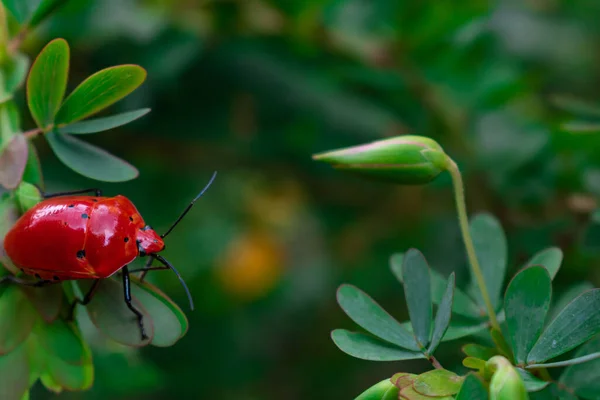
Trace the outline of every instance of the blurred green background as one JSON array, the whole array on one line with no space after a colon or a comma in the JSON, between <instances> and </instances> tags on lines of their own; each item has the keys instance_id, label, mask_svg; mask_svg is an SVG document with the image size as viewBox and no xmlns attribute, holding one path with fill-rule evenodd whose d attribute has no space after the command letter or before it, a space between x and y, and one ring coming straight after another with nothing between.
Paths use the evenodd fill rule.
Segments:
<instances>
[{"instance_id":1,"label":"blurred green background","mask_svg":"<svg viewBox=\"0 0 600 400\"><path fill-rule=\"evenodd\" d=\"M328 335L333 328L355 328L335 304L335 288L344 281L358 285L403 321L407 318L401 286L388 271L390 254L417 246L444 275L456 270L459 286L469 280L448 177L443 176L427 187L395 187L351 177L310 160L313 153L405 133L423 134L438 140L465 172L469 213L488 211L498 216L508 234L512 274L534 252L550 245L560 246L567 255L554 292L583 279L599 284L600 227L595 220L596 199L600 192L600 129L589 116L598 118L600 112L570 103L576 113L564 112L565 96L599 102L600 3L594 0L504 0L500 1L380 0L73 0L29 39L23 49L33 56L51 39L62 36L72 45L71 87L101 68L123 63L138 63L149 71L147 83L110 111L152 107L152 113L138 122L88 139L136 165L142 174L134 182L101 185L107 195L124 194L132 199L148 223L162 232L208 180L213 170L220 171L215 183L168 240L165 254L184 275L197 303L187 336L172 348L134 350L103 344L94 349L96 380L92 391L62 394L63 399L349 399L395 371L425 371L427 363L375 363L354 359L337 350ZM37 139L48 191L99 186L60 165L43 140ZM172 274L158 272L150 278L185 308L186 298ZM457 342L443 343L439 360L447 367L460 367ZM582 117L586 128L575 132L560 125ZM31 398L53 398L39 386ZM25 130L33 127L31 120L24 121Z\"/></svg>"}]
</instances>

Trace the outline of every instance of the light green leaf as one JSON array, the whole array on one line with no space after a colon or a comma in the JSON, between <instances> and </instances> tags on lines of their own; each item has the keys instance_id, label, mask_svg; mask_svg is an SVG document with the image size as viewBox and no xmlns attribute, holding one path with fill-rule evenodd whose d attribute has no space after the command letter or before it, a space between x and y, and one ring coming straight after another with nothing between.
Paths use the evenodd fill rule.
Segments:
<instances>
[{"instance_id":1,"label":"light green leaf","mask_svg":"<svg viewBox=\"0 0 600 400\"><path fill-rule=\"evenodd\" d=\"M519 373L527 391L528 392L536 392L542 390L548 386L550 382L542 380L543 379L538 378L529 372L520 368L517 368L517 372Z\"/></svg>"},{"instance_id":2,"label":"light green leaf","mask_svg":"<svg viewBox=\"0 0 600 400\"><path fill-rule=\"evenodd\" d=\"M159 347L167 347L176 343L180 338L184 336L188 328L188 322L186 317L182 310L163 293L156 287L146 282L142 283L136 278L131 278L134 283L132 294L136 297L151 316L155 323L154 330L154 336L150 344Z\"/></svg>"},{"instance_id":3,"label":"light green leaf","mask_svg":"<svg viewBox=\"0 0 600 400\"><path fill-rule=\"evenodd\" d=\"M77 365L83 365L86 360L86 347L80 335L76 330L75 326L63 320L57 320L50 324L44 323L40 323L36 329L37 336L40 344L45 350L49 354L59 358L68 364Z\"/></svg>"},{"instance_id":4,"label":"light green leaf","mask_svg":"<svg viewBox=\"0 0 600 400\"><path fill-rule=\"evenodd\" d=\"M429 272L429 267L425 258L421 252L415 249L409 249L404 256L402 267L404 280L404 290L411 322L417 340L420 346L424 347L428 345L431 337L432 319L431 286Z\"/></svg>"},{"instance_id":5,"label":"light green leaf","mask_svg":"<svg viewBox=\"0 0 600 400\"><path fill-rule=\"evenodd\" d=\"M0 357L0 399L20 399L29 388L29 369L27 353L27 346L21 345L9 353Z\"/></svg>"},{"instance_id":6,"label":"light green leaf","mask_svg":"<svg viewBox=\"0 0 600 400\"><path fill-rule=\"evenodd\" d=\"M45 129L52 123L61 105L66 89L69 70L70 50L67 42L63 39L55 39L48 44L40 53L32 66L27 83L27 98L30 111L39 128Z\"/></svg>"},{"instance_id":7,"label":"light green leaf","mask_svg":"<svg viewBox=\"0 0 600 400\"><path fill-rule=\"evenodd\" d=\"M105 69L98 72L89 77L74 90L65 101L59 111L56 117L56 125L62 125L69 124L83 119L104 109L115 103L128 95L140 86L144 81L146 77L146 72L142 67L135 65L123 65Z\"/></svg>"},{"instance_id":8,"label":"light green leaf","mask_svg":"<svg viewBox=\"0 0 600 400\"><path fill-rule=\"evenodd\" d=\"M600 392L600 359L595 359L584 364L571 365L564 371L559 380L559 382L567 387L575 389L576 394L584 398L595 398ZM590 354L597 354L600 350L600 334L596 336L579 348L575 354L575 358L584 357Z\"/></svg>"},{"instance_id":9,"label":"light green leaf","mask_svg":"<svg viewBox=\"0 0 600 400\"><path fill-rule=\"evenodd\" d=\"M93 299L85 308L91 320L98 329L102 333L113 340L124 345L137 347L144 346L150 343L154 335L154 323L151 316L142 306L136 298L133 298L133 306L143 314L143 322L148 339L142 341L137 319L130 309L127 306L123 297L123 287L121 283L111 279L103 279L99 285ZM80 287L82 293L87 293L93 283L86 280L80 280L75 283Z\"/></svg>"},{"instance_id":10,"label":"light green leaf","mask_svg":"<svg viewBox=\"0 0 600 400\"><path fill-rule=\"evenodd\" d=\"M13 57L7 61L7 65L5 67L5 91L10 94L14 94L15 91L24 83L27 76L28 71L29 67L29 58L25 55L21 53L16 53Z\"/></svg>"},{"instance_id":11,"label":"light green leaf","mask_svg":"<svg viewBox=\"0 0 600 400\"><path fill-rule=\"evenodd\" d=\"M409 350L420 350L413 336L402 327L399 323L371 298L359 289L350 285L341 285L337 292L337 300L339 305L350 318L360 326L374 335L388 342L399 346Z\"/></svg>"},{"instance_id":12,"label":"light green leaf","mask_svg":"<svg viewBox=\"0 0 600 400\"><path fill-rule=\"evenodd\" d=\"M453 400L452 396L437 397L431 398L433 397L423 395L415 390L413 386L409 386L402 389L400 393L399 399L405 400L433 400L431 399L440 400Z\"/></svg>"},{"instance_id":13,"label":"light green leaf","mask_svg":"<svg viewBox=\"0 0 600 400\"><path fill-rule=\"evenodd\" d=\"M142 109L123 113L112 116L84 121L63 126L58 128L56 132L63 134L87 134L100 132L112 129L132 122L142 117L148 113L151 109L146 108Z\"/></svg>"},{"instance_id":14,"label":"light green leaf","mask_svg":"<svg viewBox=\"0 0 600 400\"><path fill-rule=\"evenodd\" d=\"M394 361L426 358L422 353L406 350L364 334L356 332L352 332L342 329L336 329L331 334L332 339L338 348L344 352L354 357L367 360L376 361Z\"/></svg>"},{"instance_id":15,"label":"light green leaf","mask_svg":"<svg viewBox=\"0 0 600 400\"><path fill-rule=\"evenodd\" d=\"M507 288L504 307L506 315L506 320L509 334L508 339L518 364L525 364L529 352L536 342L542 330L549 307L551 298L551 279L547 269L540 265L525 268L514 277Z\"/></svg>"},{"instance_id":16,"label":"light green leaf","mask_svg":"<svg viewBox=\"0 0 600 400\"><path fill-rule=\"evenodd\" d=\"M436 369L424 373L418 376L415 380L413 386L414 390L423 395L428 396L437 397L450 396L458 393L462 384L464 377L458 375L453 372L443 369Z\"/></svg>"},{"instance_id":17,"label":"light green leaf","mask_svg":"<svg viewBox=\"0 0 600 400\"><path fill-rule=\"evenodd\" d=\"M445 334L449 326L452 312L452 306L455 282L455 275L453 272L449 277L446 289L437 311L431 343L428 351L429 355L434 353Z\"/></svg>"},{"instance_id":18,"label":"light green leaf","mask_svg":"<svg viewBox=\"0 0 600 400\"><path fill-rule=\"evenodd\" d=\"M568 304L548 326L543 333L529 354L527 360L528 364L538 364L562 354L570 350L589 339L600 331L600 289L593 289L582 294Z\"/></svg>"},{"instance_id":19,"label":"light green leaf","mask_svg":"<svg viewBox=\"0 0 600 400\"><path fill-rule=\"evenodd\" d=\"M383 400L389 391L395 388L393 384L390 381L390 379L386 379L374 385L358 396L355 400ZM396 393L396 399L398 398Z\"/></svg>"},{"instance_id":20,"label":"light green leaf","mask_svg":"<svg viewBox=\"0 0 600 400\"><path fill-rule=\"evenodd\" d=\"M454 291L452 312L470 318L479 319L486 316L485 310L472 300L470 296L460 289L455 287ZM433 304L439 305L446 287L447 281L440 273L430 268L430 270L432 289L432 298ZM402 266L404 255L403 253L396 253L390 257L390 267L392 272L401 283L403 283Z\"/></svg>"},{"instance_id":21,"label":"light green leaf","mask_svg":"<svg viewBox=\"0 0 600 400\"><path fill-rule=\"evenodd\" d=\"M477 358L481 359L485 361L489 360L492 357L498 355L497 349L493 348L484 346L477 344L467 344L462 347L462 352L468 356Z\"/></svg>"},{"instance_id":22,"label":"light green leaf","mask_svg":"<svg viewBox=\"0 0 600 400\"><path fill-rule=\"evenodd\" d=\"M0 296L0 355L6 354L10 352L26 340L33 328L37 316L36 312L23 292L16 285L11 285L5 289Z\"/></svg>"},{"instance_id":23,"label":"light green leaf","mask_svg":"<svg viewBox=\"0 0 600 400\"><path fill-rule=\"evenodd\" d=\"M500 305L501 294L507 266L507 244L504 232L500 224L496 218L490 214L478 214L470 220L470 229L473 239L476 254L484 276L484 280L490 296L493 307L497 310ZM470 291L477 300L479 304L484 306L484 302L481 296L480 290L476 287L474 276Z\"/></svg>"},{"instance_id":24,"label":"light green leaf","mask_svg":"<svg viewBox=\"0 0 600 400\"><path fill-rule=\"evenodd\" d=\"M545 267L548 271L551 278L553 280L560 268L563 258L563 253L561 249L557 247L550 247L535 254L526 264L526 266L541 265Z\"/></svg>"},{"instance_id":25,"label":"light green leaf","mask_svg":"<svg viewBox=\"0 0 600 400\"><path fill-rule=\"evenodd\" d=\"M49 132L45 135L55 155L66 165L83 176L101 181L112 182L119 182L131 180L137 177L138 173L137 169L125 161L116 157L102 149L68 135L63 135L53 132Z\"/></svg>"},{"instance_id":26,"label":"light green leaf","mask_svg":"<svg viewBox=\"0 0 600 400\"><path fill-rule=\"evenodd\" d=\"M488 400L488 396L487 391L479 379L475 375L470 374L466 378L463 383L460 390L456 396L456 400Z\"/></svg>"}]
</instances>

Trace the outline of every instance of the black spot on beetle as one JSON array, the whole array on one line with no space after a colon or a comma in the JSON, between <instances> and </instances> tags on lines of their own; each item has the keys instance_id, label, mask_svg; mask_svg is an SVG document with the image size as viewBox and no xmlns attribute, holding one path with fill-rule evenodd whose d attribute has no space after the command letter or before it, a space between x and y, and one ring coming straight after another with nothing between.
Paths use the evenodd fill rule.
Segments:
<instances>
[{"instance_id":1,"label":"black spot on beetle","mask_svg":"<svg viewBox=\"0 0 600 400\"><path fill-rule=\"evenodd\" d=\"M133 217L131 216L130 215L129 219L132 223L133 221Z\"/></svg>"},{"instance_id":2,"label":"black spot on beetle","mask_svg":"<svg viewBox=\"0 0 600 400\"><path fill-rule=\"evenodd\" d=\"M23 268L20 268L21 272L25 273L23 272L25 272Z\"/></svg>"},{"instance_id":3,"label":"black spot on beetle","mask_svg":"<svg viewBox=\"0 0 600 400\"><path fill-rule=\"evenodd\" d=\"M79 250L76 255L77 257L77 258L81 259L85 257L85 250Z\"/></svg>"},{"instance_id":4,"label":"black spot on beetle","mask_svg":"<svg viewBox=\"0 0 600 400\"><path fill-rule=\"evenodd\" d=\"M35 273L35 277L38 279L41 279L41 276L37 273Z\"/></svg>"},{"instance_id":5,"label":"black spot on beetle","mask_svg":"<svg viewBox=\"0 0 600 400\"><path fill-rule=\"evenodd\" d=\"M54 274L53 278L56 282L57 281L61 279L57 276L55 275Z\"/></svg>"},{"instance_id":6,"label":"black spot on beetle","mask_svg":"<svg viewBox=\"0 0 600 400\"><path fill-rule=\"evenodd\" d=\"M63 222L64 226L68 226L68 222L65 221Z\"/></svg>"},{"instance_id":7,"label":"black spot on beetle","mask_svg":"<svg viewBox=\"0 0 600 400\"><path fill-rule=\"evenodd\" d=\"M89 218L88 214L84 213L80 216L84 219L85 219Z\"/></svg>"},{"instance_id":8,"label":"black spot on beetle","mask_svg":"<svg viewBox=\"0 0 600 400\"><path fill-rule=\"evenodd\" d=\"M129 240L129 238L127 237L126 238L125 236L124 241L126 244Z\"/></svg>"},{"instance_id":9,"label":"black spot on beetle","mask_svg":"<svg viewBox=\"0 0 600 400\"><path fill-rule=\"evenodd\" d=\"M98 202L98 199L94 198L91 200L94 202Z\"/></svg>"},{"instance_id":10,"label":"black spot on beetle","mask_svg":"<svg viewBox=\"0 0 600 400\"><path fill-rule=\"evenodd\" d=\"M71 204L67 207L72 208L74 207L74 204Z\"/></svg>"}]
</instances>

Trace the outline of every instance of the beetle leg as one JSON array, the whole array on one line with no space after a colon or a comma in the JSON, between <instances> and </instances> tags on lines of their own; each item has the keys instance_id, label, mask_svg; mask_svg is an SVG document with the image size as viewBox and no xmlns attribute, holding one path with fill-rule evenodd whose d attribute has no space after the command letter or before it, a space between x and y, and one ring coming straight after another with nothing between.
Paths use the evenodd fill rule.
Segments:
<instances>
[{"instance_id":1,"label":"beetle leg","mask_svg":"<svg viewBox=\"0 0 600 400\"><path fill-rule=\"evenodd\" d=\"M90 188L92 189L86 189L74 191L62 192L49 194L45 193L43 193L43 197L46 199L54 197L83 194L88 193L94 193L96 197L101 197L103 192L99 189L95 188Z\"/></svg>"},{"instance_id":2,"label":"beetle leg","mask_svg":"<svg viewBox=\"0 0 600 400\"><path fill-rule=\"evenodd\" d=\"M76 298L71 305L67 320L72 321L74 317L74 312L77 304L80 304L84 306L88 304L92 299L99 285L100 281L100 279L96 279L92 285L92 286L86 294L83 300Z\"/></svg>"},{"instance_id":3,"label":"beetle leg","mask_svg":"<svg viewBox=\"0 0 600 400\"><path fill-rule=\"evenodd\" d=\"M143 273L139 275L140 282L143 282L148 271L160 270L164 270L169 269L169 268L165 266L155 267L151 267L151 265L154 260L154 258L150 257L143 268L136 269L129 271L130 273L141 272Z\"/></svg>"},{"instance_id":4,"label":"beetle leg","mask_svg":"<svg viewBox=\"0 0 600 400\"><path fill-rule=\"evenodd\" d=\"M42 287L52 284L55 284L59 282L49 280L45 280L31 281L18 278L12 275L8 275L0 278L0 284L8 282L23 286Z\"/></svg>"},{"instance_id":5,"label":"beetle leg","mask_svg":"<svg viewBox=\"0 0 600 400\"><path fill-rule=\"evenodd\" d=\"M127 266L122 268L123 275L123 279L124 293L125 301L129 309L135 314L137 318L142 340L143 341L149 338L146 335L144 326L143 321L143 314L133 306L132 302L131 291L130 279L129 272Z\"/></svg>"}]
</instances>

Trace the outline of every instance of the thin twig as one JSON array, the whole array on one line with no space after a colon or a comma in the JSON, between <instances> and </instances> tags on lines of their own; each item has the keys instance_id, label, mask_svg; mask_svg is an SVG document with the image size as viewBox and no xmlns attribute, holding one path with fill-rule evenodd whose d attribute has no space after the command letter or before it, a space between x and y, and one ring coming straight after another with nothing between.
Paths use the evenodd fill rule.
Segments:
<instances>
[{"instance_id":1,"label":"thin twig","mask_svg":"<svg viewBox=\"0 0 600 400\"><path fill-rule=\"evenodd\" d=\"M430 355L428 360L429 360L434 367L434 368L439 369L444 369L443 367L436 358L432 355Z\"/></svg>"},{"instance_id":2,"label":"thin twig","mask_svg":"<svg viewBox=\"0 0 600 400\"><path fill-rule=\"evenodd\" d=\"M11 54L16 52L21 46L26 37L29 32L27 28L23 28L18 34L11 39L7 46L8 50Z\"/></svg>"},{"instance_id":3,"label":"thin twig","mask_svg":"<svg viewBox=\"0 0 600 400\"><path fill-rule=\"evenodd\" d=\"M42 133L43 133L42 129L38 128L24 132L23 135L24 135L26 139L30 139L34 138L38 135Z\"/></svg>"}]
</instances>

